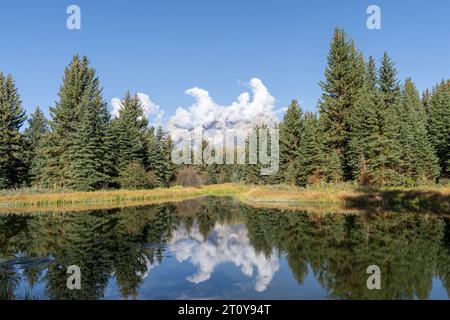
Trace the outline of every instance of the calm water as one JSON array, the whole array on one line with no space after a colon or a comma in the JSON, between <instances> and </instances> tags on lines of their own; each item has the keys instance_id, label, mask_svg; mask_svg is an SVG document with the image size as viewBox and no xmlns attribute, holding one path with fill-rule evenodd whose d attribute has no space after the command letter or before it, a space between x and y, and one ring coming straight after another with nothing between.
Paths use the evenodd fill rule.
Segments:
<instances>
[{"instance_id":1,"label":"calm water","mask_svg":"<svg viewBox=\"0 0 450 320\"><path fill-rule=\"evenodd\" d=\"M207 198L174 204L74 213L38 213L26 216L0 216L0 299L298 299L448 299L450 288L450 220L435 215L413 214L362 214L358 215L316 214L300 211L252 208L228 199ZM82 273L82 289L71 291L66 287L68 265L79 265ZM366 268L375 264L381 268L381 290L368 290L366 284L368 276Z\"/></svg>"}]
</instances>

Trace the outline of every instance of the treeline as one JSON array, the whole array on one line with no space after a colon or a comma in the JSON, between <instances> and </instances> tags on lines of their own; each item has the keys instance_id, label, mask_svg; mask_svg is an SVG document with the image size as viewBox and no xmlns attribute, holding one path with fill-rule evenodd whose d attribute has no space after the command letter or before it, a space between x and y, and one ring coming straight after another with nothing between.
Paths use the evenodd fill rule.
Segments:
<instances>
[{"instance_id":1,"label":"treeline","mask_svg":"<svg viewBox=\"0 0 450 320\"><path fill-rule=\"evenodd\" d=\"M279 125L280 133L280 169L278 175L268 176L261 176L257 165L249 165L244 168L226 166L217 169L219 173L208 180L214 181L219 177L235 178L251 183L273 184L280 183L302 186L324 182L355 181L360 185L375 186L411 186L437 182L446 183L450 177L450 80L442 81L429 90L425 90L421 97L412 80L408 78L402 83L398 80L395 65L387 53L383 54L379 68L374 58L370 57L366 60L342 29L337 28L331 42L324 82L319 82L323 92L318 104L318 113L303 112L297 101L293 100ZM208 167L204 174L209 178L214 167Z\"/></svg>"},{"instance_id":2,"label":"treeline","mask_svg":"<svg viewBox=\"0 0 450 320\"><path fill-rule=\"evenodd\" d=\"M138 97L127 92L122 100L122 107L117 118L112 119L102 95L99 80L86 58L75 56L65 71L57 102L50 109L51 119L47 120L38 107L28 120L28 126L23 132L19 131L27 118L13 79L0 73L0 188L14 188L31 185L46 188L69 188L79 190L94 190L104 188L148 188L176 183L186 185L229 182L263 183L267 184L284 183L301 186L323 182L356 181L359 185L380 186L406 186L447 181L450 177L450 80L442 81L429 90L424 91L421 97L412 80L408 78L402 83L398 80L395 64L385 52L379 67L371 56L366 60L342 29L337 28L331 42L324 82L319 82L323 92L318 105L318 113L303 112L297 101L292 101L280 125L280 171L274 176L261 176L259 165L192 165L176 166L171 162L172 140L162 129L150 127Z\"/></svg>"},{"instance_id":3,"label":"treeline","mask_svg":"<svg viewBox=\"0 0 450 320\"><path fill-rule=\"evenodd\" d=\"M386 186L391 185L413 185L434 182L439 179L448 179L450 174L450 80L439 83L430 91L426 90L421 97L412 80L408 77L402 85L397 78L397 71L394 64L386 52L382 57L379 69L371 56L367 61L341 28L335 30L328 56L328 64L325 71L325 80L319 84L323 92L318 105L319 114L303 113L295 100L290 106L280 126L281 173L285 175L281 180L293 181L300 186L321 181L355 180L362 185Z\"/></svg>"},{"instance_id":4,"label":"treeline","mask_svg":"<svg viewBox=\"0 0 450 320\"><path fill-rule=\"evenodd\" d=\"M159 186L169 186L174 177L175 169L170 160L172 142L160 127L156 130L149 126L141 104L137 96L126 93L121 102L122 107L117 118L112 119L102 95L99 80L86 57L82 58L75 56L65 71L57 103L50 108L51 120L47 120L38 107L28 120L28 126L22 134L19 130L26 119L17 90L11 76L5 77L0 74L1 97L0 102L0 188L12 188L31 185L46 188L68 188L78 190L92 190L117 187L128 188L149 188Z\"/></svg>"},{"instance_id":5,"label":"treeline","mask_svg":"<svg viewBox=\"0 0 450 320\"><path fill-rule=\"evenodd\" d=\"M328 65L325 72L325 81L320 83L323 93L319 105L322 136L326 148L336 155L340 165L342 180L356 179L360 184L381 185L407 185L431 182L439 177L448 178L449 174L450 148L450 81L442 82L434 87L432 93L426 91L421 99L413 81L409 78L401 85L397 79L397 72L393 62L386 53L382 56L381 65L377 70L375 60L371 57L365 62L362 54L356 49L354 44L341 29L336 29L328 57ZM320 168L315 168L316 172L320 172Z\"/></svg>"}]
</instances>

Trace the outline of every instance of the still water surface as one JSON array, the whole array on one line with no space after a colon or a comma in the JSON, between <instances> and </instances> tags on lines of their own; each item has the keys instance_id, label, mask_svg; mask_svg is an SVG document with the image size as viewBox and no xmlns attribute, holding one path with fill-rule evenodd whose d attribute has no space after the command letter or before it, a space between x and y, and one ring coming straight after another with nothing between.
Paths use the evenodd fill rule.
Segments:
<instances>
[{"instance_id":1,"label":"still water surface","mask_svg":"<svg viewBox=\"0 0 450 320\"><path fill-rule=\"evenodd\" d=\"M450 220L437 215L397 213L359 214L310 213L302 211L254 208L229 199L205 198L172 204L72 213L38 213L26 216L0 215L0 299L448 299L450 288ZM79 265L82 274L80 290L67 290L67 267L71 265ZM381 269L381 290L368 290L366 284L369 275L366 271L369 265L378 265Z\"/></svg>"}]
</instances>

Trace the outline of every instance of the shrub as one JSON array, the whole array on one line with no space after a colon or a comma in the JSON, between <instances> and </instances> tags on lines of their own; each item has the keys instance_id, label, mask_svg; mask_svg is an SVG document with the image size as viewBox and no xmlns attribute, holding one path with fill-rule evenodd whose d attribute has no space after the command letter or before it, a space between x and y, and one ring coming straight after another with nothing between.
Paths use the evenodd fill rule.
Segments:
<instances>
[{"instance_id":1,"label":"shrub","mask_svg":"<svg viewBox=\"0 0 450 320\"><path fill-rule=\"evenodd\" d=\"M132 162L119 172L119 176L117 180L121 187L125 189L147 189L154 188L157 184L157 180L155 174L151 171L147 172L141 164L137 162Z\"/></svg>"},{"instance_id":2,"label":"shrub","mask_svg":"<svg viewBox=\"0 0 450 320\"><path fill-rule=\"evenodd\" d=\"M176 183L183 186L195 186L202 185L206 184L208 180L206 176L203 175L196 172L194 168L190 167L184 167L179 170L178 171L176 175Z\"/></svg>"}]
</instances>

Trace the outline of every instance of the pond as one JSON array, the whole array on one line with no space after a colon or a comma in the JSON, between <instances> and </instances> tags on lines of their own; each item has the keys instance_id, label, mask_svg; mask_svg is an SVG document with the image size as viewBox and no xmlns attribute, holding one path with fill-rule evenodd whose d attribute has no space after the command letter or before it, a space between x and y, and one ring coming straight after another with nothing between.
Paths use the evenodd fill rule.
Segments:
<instances>
[{"instance_id":1,"label":"pond","mask_svg":"<svg viewBox=\"0 0 450 320\"><path fill-rule=\"evenodd\" d=\"M37 213L29 215L0 215L0 299L448 299L450 290L450 220L442 216L413 213L360 213L356 214L316 213L285 209L255 208L227 198L203 198L176 203L83 212ZM81 290L71 290L67 288L68 266L79 266L81 274ZM380 267L381 290L369 290L367 286L368 268L372 264Z\"/></svg>"}]
</instances>

